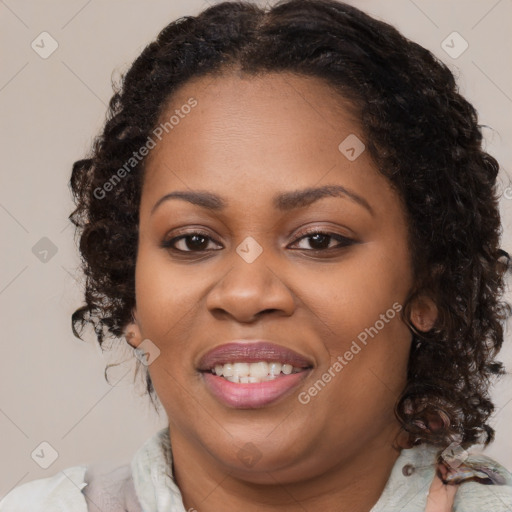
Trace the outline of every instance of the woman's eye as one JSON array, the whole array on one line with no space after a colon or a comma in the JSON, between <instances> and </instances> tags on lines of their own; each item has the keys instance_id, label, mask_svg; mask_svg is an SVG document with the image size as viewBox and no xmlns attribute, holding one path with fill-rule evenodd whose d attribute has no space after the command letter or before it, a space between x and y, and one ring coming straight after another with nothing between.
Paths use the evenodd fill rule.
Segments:
<instances>
[{"instance_id":1,"label":"woman's eye","mask_svg":"<svg viewBox=\"0 0 512 512\"><path fill-rule=\"evenodd\" d=\"M306 234L293 243L304 242L304 246L298 248L314 251L321 251L331 249L336 249L348 246L354 244L355 241L344 236L333 233L315 231Z\"/></svg>"},{"instance_id":2,"label":"woman's eye","mask_svg":"<svg viewBox=\"0 0 512 512\"><path fill-rule=\"evenodd\" d=\"M213 239L204 233L196 232L178 236L162 242L162 247L183 252L195 252L211 250L212 249L208 249L209 241L213 241ZM217 248L212 250L218 250Z\"/></svg>"}]
</instances>

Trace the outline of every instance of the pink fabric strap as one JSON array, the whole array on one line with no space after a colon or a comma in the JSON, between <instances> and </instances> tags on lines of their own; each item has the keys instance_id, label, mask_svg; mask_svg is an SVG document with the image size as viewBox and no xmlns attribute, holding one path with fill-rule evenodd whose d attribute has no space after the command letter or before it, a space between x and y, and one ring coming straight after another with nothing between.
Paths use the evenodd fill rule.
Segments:
<instances>
[{"instance_id":1,"label":"pink fabric strap","mask_svg":"<svg viewBox=\"0 0 512 512\"><path fill-rule=\"evenodd\" d=\"M427 502L425 512L452 512L453 509L454 499L459 485L445 485L436 473L432 482L427 499Z\"/></svg>"}]
</instances>

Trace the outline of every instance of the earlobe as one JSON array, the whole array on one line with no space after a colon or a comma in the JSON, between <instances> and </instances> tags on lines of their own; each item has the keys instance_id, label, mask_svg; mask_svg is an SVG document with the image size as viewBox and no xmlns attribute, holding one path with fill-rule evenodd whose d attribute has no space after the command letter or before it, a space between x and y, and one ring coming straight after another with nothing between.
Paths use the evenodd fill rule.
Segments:
<instances>
[{"instance_id":1,"label":"earlobe","mask_svg":"<svg viewBox=\"0 0 512 512\"><path fill-rule=\"evenodd\" d=\"M139 322L137 318L137 314L135 308L132 311L132 321L127 324L123 330L125 339L130 346L136 349L143 339Z\"/></svg>"},{"instance_id":2,"label":"earlobe","mask_svg":"<svg viewBox=\"0 0 512 512\"><path fill-rule=\"evenodd\" d=\"M438 316L438 310L433 300L425 296L421 296L414 300L411 309L410 316L410 320L412 323L419 331L426 332L433 328Z\"/></svg>"}]
</instances>

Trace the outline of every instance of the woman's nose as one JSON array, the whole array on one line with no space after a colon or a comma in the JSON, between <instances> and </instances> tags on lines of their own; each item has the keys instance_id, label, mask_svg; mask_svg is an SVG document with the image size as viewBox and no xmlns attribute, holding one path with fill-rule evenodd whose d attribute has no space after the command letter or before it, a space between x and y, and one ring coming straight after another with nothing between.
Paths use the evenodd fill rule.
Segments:
<instances>
[{"instance_id":1,"label":"woman's nose","mask_svg":"<svg viewBox=\"0 0 512 512\"><path fill-rule=\"evenodd\" d=\"M233 256L233 265L222 275L211 289L207 297L206 304L211 313L229 315L239 322L245 323L252 322L264 312L273 313L277 315L290 316L296 307L293 293L278 275L276 271L270 267L271 263L263 251L253 260L254 251L250 257L245 257L243 251L238 251ZM238 249L243 248L242 244Z\"/></svg>"}]
</instances>

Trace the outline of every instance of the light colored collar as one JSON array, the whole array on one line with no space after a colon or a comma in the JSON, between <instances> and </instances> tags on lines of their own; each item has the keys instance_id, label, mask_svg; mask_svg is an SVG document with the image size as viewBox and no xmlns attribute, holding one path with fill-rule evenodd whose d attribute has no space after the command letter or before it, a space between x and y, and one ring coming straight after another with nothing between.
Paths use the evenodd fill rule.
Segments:
<instances>
[{"instance_id":1,"label":"light colored collar","mask_svg":"<svg viewBox=\"0 0 512 512\"><path fill-rule=\"evenodd\" d=\"M186 512L181 493L172 476L172 457L168 426L147 440L136 453L131 463L132 474L137 495L144 512ZM424 511L430 484L434 475L434 466L437 449L429 445L422 445L409 449L403 450L394 465L390 476L384 490L379 499L370 512L386 512L403 511L405 506L408 512L420 512Z\"/></svg>"},{"instance_id":2,"label":"light colored collar","mask_svg":"<svg viewBox=\"0 0 512 512\"><path fill-rule=\"evenodd\" d=\"M187 512L184 507L181 493L172 476L172 459L170 446L169 427L159 430L155 435L148 439L136 453L131 463L134 486L141 505L144 512Z\"/></svg>"}]
</instances>

